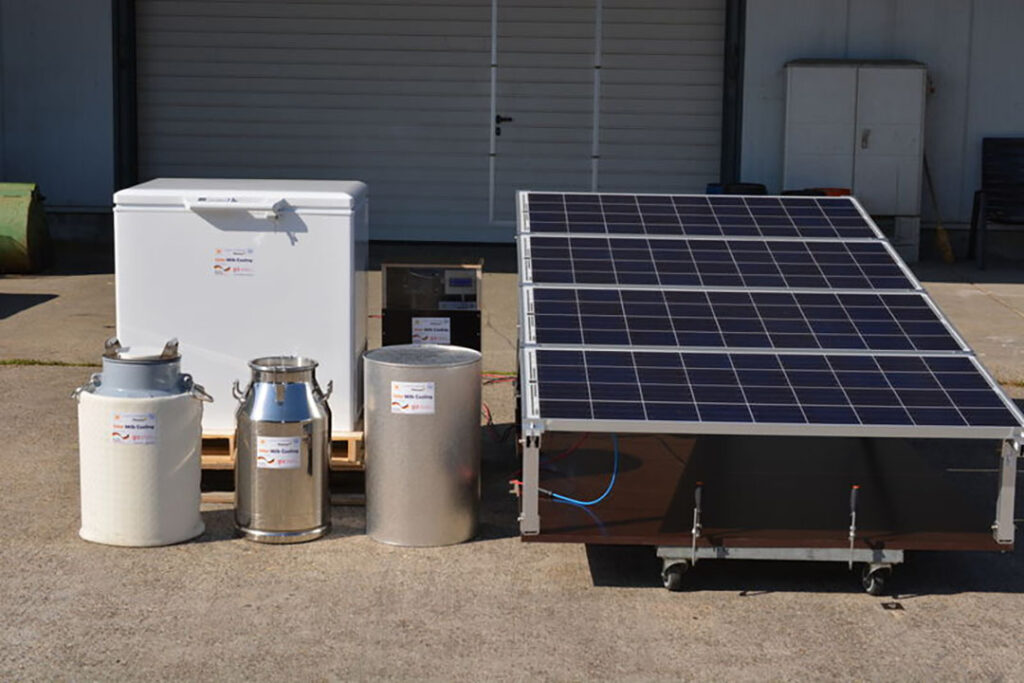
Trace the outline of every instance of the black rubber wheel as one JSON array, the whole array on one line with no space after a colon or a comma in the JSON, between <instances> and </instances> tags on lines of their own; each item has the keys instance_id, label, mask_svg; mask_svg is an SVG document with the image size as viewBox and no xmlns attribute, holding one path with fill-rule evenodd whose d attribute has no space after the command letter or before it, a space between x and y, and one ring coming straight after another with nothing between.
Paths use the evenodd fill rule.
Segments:
<instances>
[{"instance_id":1,"label":"black rubber wheel","mask_svg":"<svg viewBox=\"0 0 1024 683\"><path fill-rule=\"evenodd\" d=\"M867 593L873 596L882 595L886 588L891 571L889 568L877 568L873 569L869 566L865 566L862 576L862 586Z\"/></svg>"},{"instance_id":2,"label":"black rubber wheel","mask_svg":"<svg viewBox=\"0 0 1024 683\"><path fill-rule=\"evenodd\" d=\"M676 563L664 569L662 573L663 584L666 589L673 592L677 592L683 590L683 578L688 569L688 563Z\"/></svg>"}]
</instances>

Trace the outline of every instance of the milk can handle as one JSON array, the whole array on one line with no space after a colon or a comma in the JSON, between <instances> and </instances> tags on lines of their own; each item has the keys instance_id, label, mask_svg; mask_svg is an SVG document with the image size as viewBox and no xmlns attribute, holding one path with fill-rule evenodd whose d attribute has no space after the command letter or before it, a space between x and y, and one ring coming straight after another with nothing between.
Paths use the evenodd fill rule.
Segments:
<instances>
[{"instance_id":1,"label":"milk can handle","mask_svg":"<svg viewBox=\"0 0 1024 683\"><path fill-rule=\"evenodd\" d=\"M333 380L328 380L326 391L321 393L325 401L329 399L333 392L334 387Z\"/></svg>"},{"instance_id":2,"label":"milk can handle","mask_svg":"<svg viewBox=\"0 0 1024 683\"><path fill-rule=\"evenodd\" d=\"M240 402L244 402L245 396L248 392L249 387L248 384L244 392L241 390L239 381L237 379L233 381L232 390L232 394L234 398Z\"/></svg>"},{"instance_id":3,"label":"milk can handle","mask_svg":"<svg viewBox=\"0 0 1024 683\"><path fill-rule=\"evenodd\" d=\"M82 392L88 390L93 390L99 386L101 382L101 373L93 373L88 381L81 386L76 388L71 392L70 397L78 401Z\"/></svg>"},{"instance_id":4,"label":"milk can handle","mask_svg":"<svg viewBox=\"0 0 1024 683\"><path fill-rule=\"evenodd\" d=\"M204 402L214 402L213 397L205 391L205 388L201 385L195 383L193 378L190 374L184 373L182 376L182 382L187 392L188 392L195 398Z\"/></svg>"}]
</instances>

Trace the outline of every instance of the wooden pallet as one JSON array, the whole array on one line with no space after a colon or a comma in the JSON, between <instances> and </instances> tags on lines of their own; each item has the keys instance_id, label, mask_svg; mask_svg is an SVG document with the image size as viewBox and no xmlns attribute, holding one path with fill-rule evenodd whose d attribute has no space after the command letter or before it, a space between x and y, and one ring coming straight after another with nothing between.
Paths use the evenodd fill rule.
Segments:
<instances>
[{"instance_id":1,"label":"wooden pallet","mask_svg":"<svg viewBox=\"0 0 1024 683\"><path fill-rule=\"evenodd\" d=\"M363 431L353 431L332 435L330 470L337 471L364 470ZM201 466L203 470L233 470L235 463L235 435L231 434L204 434L202 441Z\"/></svg>"},{"instance_id":2,"label":"wooden pallet","mask_svg":"<svg viewBox=\"0 0 1024 683\"><path fill-rule=\"evenodd\" d=\"M330 493L330 501L332 506L365 506L365 494L359 493ZM234 505L235 499L235 495L234 491L205 491L201 493L201 503L218 504Z\"/></svg>"}]
</instances>

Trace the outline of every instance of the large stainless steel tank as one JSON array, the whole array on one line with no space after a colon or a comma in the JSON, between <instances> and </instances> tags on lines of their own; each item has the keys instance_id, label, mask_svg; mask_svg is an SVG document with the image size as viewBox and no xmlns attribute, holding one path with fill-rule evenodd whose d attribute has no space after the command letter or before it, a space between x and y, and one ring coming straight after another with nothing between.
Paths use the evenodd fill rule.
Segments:
<instances>
[{"instance_id":1,"label":"large stainless steel tank","mask_svg":"<svg viewBox=\"0 0 1024 683\"><path fill-rule=\"evenodd\" d=\"M245 536L254 541L270 543L294 543L312 540L325 534L330 529L329 470L331 417L327 402L332 385L328 385L327 393L322 392L315 379L316 360L301 357L274 356L255 359L249 363L252 373L250 384L243 393L236 382L234 392L240 404L237 410L235 482L236 486L236 525Z\"/></svg>"},{"instance_id":2,"label":"large stainless steel tank","mask_svg":"<svg viewBox=\"0 0 1024 683\"><path fill-rule=\"evenodd\" d=\"M467 348L436 345L396 345L365 353L365 425L367 534L382 543L407 546L434 546L458 543L472 538L477 532L480 478L481 353Z\"/></svg>"},{"instance_id":3,"label":"large stainless steel tank","mask_svg":"<svg viewBox=\"0 0 1024 683\"><path fill-rule=\"evenodd\" d=\"M189 375L181 373L177 341L173 339L162 348L122 347L116 338L106 341L102 371L92 376L87 384L73 392L78 401L81 495L81 537L87 541L120 546L153 546L177 543L200 535L205 528L200 514L200 466L202 402L212 400Z\"/></svg>"}]
</instances>

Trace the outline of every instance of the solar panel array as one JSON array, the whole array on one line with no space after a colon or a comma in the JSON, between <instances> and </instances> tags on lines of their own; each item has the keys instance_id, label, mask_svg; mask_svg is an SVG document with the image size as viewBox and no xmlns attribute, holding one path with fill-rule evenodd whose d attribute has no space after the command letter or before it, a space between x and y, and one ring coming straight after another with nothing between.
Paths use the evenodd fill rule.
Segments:
<instances>
[{"instance_id":1,"label":"solar panel array","mask_svg":"<svg viewBox=\"0 0 1024 683\"><path fill-rule=\"evenodd\" d=\"M1023 419L990 378L860 207L850 198L521 193L519 236L524 380L524 417L566 427L639 431L874 434L994 436L1019 430Z\"/></svg>"}]
</instances>

